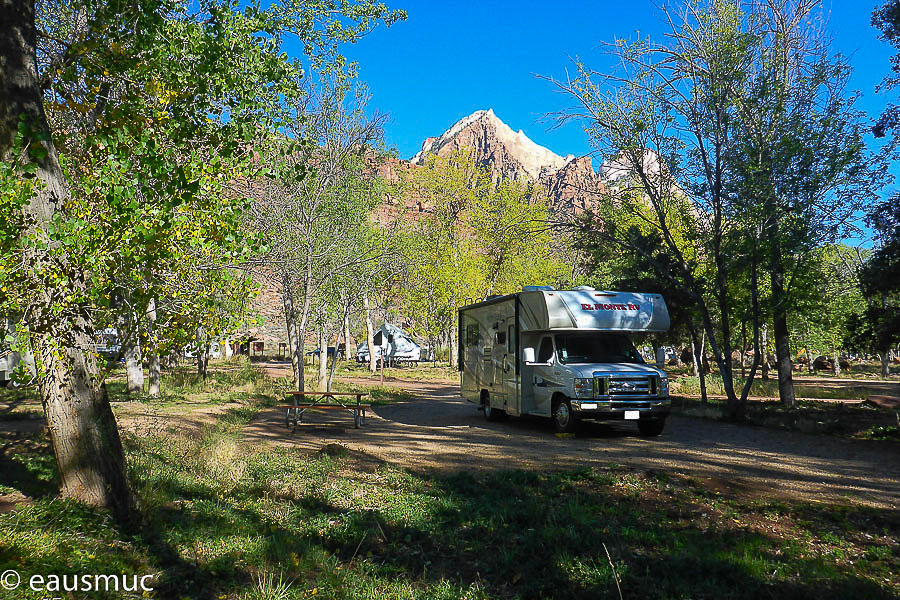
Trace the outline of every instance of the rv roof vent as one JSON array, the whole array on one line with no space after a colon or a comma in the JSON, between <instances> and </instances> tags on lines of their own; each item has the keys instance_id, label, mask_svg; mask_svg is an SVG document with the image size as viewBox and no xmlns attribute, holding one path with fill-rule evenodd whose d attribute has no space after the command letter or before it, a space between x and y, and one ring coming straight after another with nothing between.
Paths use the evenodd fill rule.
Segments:
<instances>
[{"instance_id":1,"label":"rv roof vent","mask_svg":"<svg viewBox=\"0 0 900 600\"><path fill-rule=\"evenodd\" d=\"M585 285L581 285L574 288L575 291L595 291L595 288L591 286Z\"/></svg>"},{"instance_id":2,"label":"rv roof vent","mask_svg":"<svg viewBox=\"0 0 900 600\"><path fill-rule=\"evenodd\" d=\"M523 286L522 291L528 292L529 291L553 291L556 289L552 286L545 285L541 286Z\"/></svg>"},{"instance_id":3,"label":"rv roof vent","mask_svg":"<svg viewBox=\"0 0 900 600\"><path fill-rule=\"evenodd\" d=\"M500 298L503 296L499 294L494 294L487 296L485 299L485 301L491 300L496 298Z\"/></svg>"}]
</instances>

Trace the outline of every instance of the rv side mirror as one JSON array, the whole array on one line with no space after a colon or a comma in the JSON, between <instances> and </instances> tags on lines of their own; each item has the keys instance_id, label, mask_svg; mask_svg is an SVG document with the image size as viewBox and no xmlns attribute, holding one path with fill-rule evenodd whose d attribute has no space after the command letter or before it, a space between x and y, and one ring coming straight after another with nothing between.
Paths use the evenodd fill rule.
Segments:
<instances>
[{"instance_id":1,"label":"rv side mirror","mask_svg":"<svg viewBox=\"0 0 900 600\"><path fill-rule=\"evenodd\" d=\"M535 362L535 352L534 348L530 347L523 348L523 358L526 363L531 363Z\"/></svg>"}]
</instances>

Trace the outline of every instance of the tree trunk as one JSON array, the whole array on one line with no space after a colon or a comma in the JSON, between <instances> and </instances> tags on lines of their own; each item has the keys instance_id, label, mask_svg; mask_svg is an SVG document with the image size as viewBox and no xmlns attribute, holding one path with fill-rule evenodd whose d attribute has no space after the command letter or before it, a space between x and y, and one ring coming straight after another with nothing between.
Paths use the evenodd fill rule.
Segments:
<instances>
[{"instance_id":1,"label":"tree trunk","mask_svg":"<svg viewBox=\"0 0 900 600\"><path fill-rule=\"evenodd\" d=\"M147 309L147 319L148 337L150 341L150 346L148 354L149 395L152 397L159 397L161 392L161 370L159 353L158 348L158 340L156 334L157 315L155 299L150 298Z\"/></svg>"},{"instance_id":2,"label":"tree trunk","mask_svg":"<svg viewBox=\"0 0 900 600\"><path fill-rule=\"evenodd\" d=\"M746 321L742 318L741 327L741 342L740 357L741 377L746 379L746 365L745 356L747 344L746 333Z\"/></svg>"},{"instance_id":3,"label":"tree trunk","mask_svg":"<svg viewBox=\"0 0 900 600\"><path fill-rule=\"evenodd\" d=\"M90 505L110 507L120 520L127 520L136 510L135 501L128 482L123 450L116 422L107 397L105 385L101 382L93 355L74 348L60 348L47 335L37 336L36 347L45 375L39 383L43 406L58 467L61 495L79 500ZM92 337L85 333L76 333L78 343L88 345Z\"/></svg>"},{"instance_id":4,"label":"tree trunk","mask_svg":"<svg viewBox=\"0 0 900 600\"><path fill-rule=\"evenodd\" d=\"M125 349L126 381L126 393L130 394L143 393L144 376L142 360L140 348L140 343L136 333L133 333Z\"/></svg>"},{"instance_id":5,"label":"tree trunk","mask_svg":"<svg viewBox=\"0 0 900 600\"><path fill-rule=\"evenodd\" d=\"M373 324L371 318L370 307L367 294L363 294L363 305L365 316L365 320L367 343L369 354L369 371L374 374L377 369L377 363L376 348L374 342L374 335Z\"/></svg>"},{"instance_id":6,"label":"tree trunk","mask_svg":"<svg viewBox=\"0 0 900 600\"><path fill-rule=\"evenodd\" d=\"M204 381L208 378L209 343L208 336L202 327L197 330L196 343L198 376Z\"/></svg>"},{"instance_id":7,"label":"tree trunk","mask_svg":"<svg viewBox=\"0 0 900 600\"><path fill-rule=\"evenodd\" d=\"M705 356L705 352L706 332L704 329L701 334L701 341L699 349L699 356L698 356L700 365L699 372L701 394L701 398L704 403L708 402L707 394L706 379Z\"/></svg>"},{"instance_id":8,"label":"tree trunk","mask_svg":"<svg viewBox=\"0 0 900 600\"><path fill-rule=\"evenodd\" d=\"M787 319L787 294L784 288L784 266L781 255L781 247L776 234L776 241L772 255L771 265L771 286L773 305L773 323L774 327L776 367L778 378L779 397L782 404L787 407L793 407L795 402L790 345L790 336Z\"/></svg>"},{"instance_id":9,"label":"tree trunk","mask_svg":"<svg viewBox=\"0 0 900 600\"><path fill-rule=\"evenodd\" d=\"M458 346L457 329L456 327L452 327L449 332L448 338L449 346L449 366L454 369L458 364Z\"/></svg>"},{"instance_id":10,"label":"tree trunk","mask_svg":"<svg viewBox=\"0 0 900 600\"><path fill-rule=\"evenodd\" d=\"M698 346L696 338L696 332L692 327L690 331L691 337L691 353L693 365L693 373L695 377L699 377L699 365Z\"/></svg>"},{"instance_id":11,"label":"tree trunk","mask_svg":"<svg viewBox=\"0 0 900 600\"><path fill-rule=\"evenodd\" d=\"M762 325L761 332L761 336L760 349L762 357L761 374L762 379L768 380L769 378L768 345L768 324L766 323Z\"/></svg>"},{"instance_id":12,"label":"tree trunk","mask_svg":"<svg viewBox=\"0 0 900 600\"><path fill-rule=\"evenodd\" d=\"M344 326L340 336L343 337L345 348L349 347L347 335L349 335L349 311L350 309L349 298L347 304L345 304L342 322ZM340 347L341 339L336 340L335 353L332 359L328 378L327 391L332 391L333 382L337 360L337 349Z\"/></svg>"},{"instance_id":13,"label":"tree trunk","mask_svg":"<svg viewBox=\"0 0 900 600\"><path fill-rule=\"evenodd\" d=\"M292 365L293 387L298 391L304 391L303 380L304 344L297 326L293 286L289 276L285 275L282 279L282 295L288 347Z\"/></svg>"},{"instance_id":14,"label":"tree trunk","mask_svg":"<svg viewBox=\"0 0 900 600\"><path fill-rule=\"evenodd\" d=\"M840 360L840 352L836 349L833 353L833 375L838 378L841 374Z\"/></svg>"},{"instance_id":15,"label":"tree trunk","mask_svg":"<svg viewBox=\"0 0 900 600\"><path fill-rule=\"evenodd\" d=\"M109 507L120 522L127 524L135 512L136 504L128 482L125 459L118 430L94 356L89 350L94 340L93 325L83 316L60 318L45 313L50 294L45 289L34 299L29 322L41 376L38 384L59 472L61 495L93 505ZM33 1L0 0L0 78L0 160L8 160L20 123L50 140L37 74L35 10ZM37 161L37 177L43 184L24 209L31 221L31 233L40 239L46 236L39 231L49 227L55 214L68 195L66 183L52 142L32 138L24 141L34 147L42 146L48 154ZM39 273L47 261L43 249L29 248L26 257L30 267ZM77 295L83 292L89 278L82 273L71 273L68 285L77 287Z\"/></svg>"},{"instance_id":16,"label":"tree trunk","mask_svg":"<svg viewBox=\"0 0 900 600\"><path fill-rule=\"evenodd\" d=\"M342 331L343 331L343 341L345 349L343 355L343 360L350 360L355 354L355 349L351 349L350 338L350 326L349 303L349 297L346 305ZM339 348L339 342L337 348Z\"/></svg>"},{"instance_id":17,"label":"tree trunk","mask_svg":"<svg viewBox=\"0 0 900 600\"><path fill-rule=\"evenodd\" d=\"M318 369L318 391L327 391L327 361L328 339L325 333L324 325L320 324L318 332L319 342ZM325 319L324 311L320 318Z\"/></svg>"},{"instance_id":18,"label":"tree trunk","mask_svg":"<svg viewBox=\"0 0 900 600\"><path fill-rule=\"evenodd\" d=\"M889 353L885 352L880 352L879 355L881 362L881 378L888 378L890 374L890 358Z\"/></svg>"},{"instance_id":19,"label":"tree trunk","mask_svg":"<svg viewBox=\"0 0 900 600\"><path fill-rule=\"evenodd\" d=\"M814 359L807 344L806 353L808 361L808 374L815 374L814 363Z\"/></svg>"},{"instance_id":20,"label":"tree trunk","mask_svg":"<svg viewBox=\"0 0 900 600\"><path fill-rule=\"evenodd\" d=\"M691 348L694 371L694 376L698 377L700 381L701 400L704 404L708 401L705 380L705 374L702 368L702 353L700 344L698 343L696 330L693 324L689 324L689 330L691 341ZM705 340L705 330L703 334Z\"/></svg>"}]
</instances>

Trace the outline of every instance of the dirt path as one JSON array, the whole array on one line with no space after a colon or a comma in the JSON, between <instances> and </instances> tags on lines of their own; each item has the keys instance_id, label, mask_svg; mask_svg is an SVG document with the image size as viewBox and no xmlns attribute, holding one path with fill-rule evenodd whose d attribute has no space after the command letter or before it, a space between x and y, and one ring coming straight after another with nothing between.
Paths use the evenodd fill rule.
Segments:
<instances>
[{"instance_id":1,"label":"dirt path","mask_svg":"<svg viewBox=\"0 0 900 600\"><path fill-rule=\"evenodd\" d=\"M807 500L851 502L896 509L900 506L900 448L897 444L859 441L716 422L672 415L662 436L651 439L640 437L631 423L585 423L576 438L558 438L548 423L532 418L511 419L500 423L488 423L476 407L460 398L457 385L385 380L385 385L401 387L414 393L418 399L375 408L364 428L354 429L349 414L314 412L293 433L285 427L282 409L267 409L245 429L247 439L315 451L334 442L404 467L414 469L487 469L528 467L545 468L617 464L680 474L698 479L714 489L753 496L798 498Z\"/></svg>"}]
</instances>

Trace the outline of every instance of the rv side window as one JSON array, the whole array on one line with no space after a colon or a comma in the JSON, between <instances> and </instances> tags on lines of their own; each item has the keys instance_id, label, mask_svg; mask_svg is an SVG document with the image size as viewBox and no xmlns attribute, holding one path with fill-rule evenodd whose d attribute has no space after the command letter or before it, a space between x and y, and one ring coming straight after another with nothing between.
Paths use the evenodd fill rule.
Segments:
<instances>
[{"instance_id":1,"label":"rv side window","mask_svg":"<svg viewBox=\"0 0 900 600\"><path fill-rule=\"evenodd\" d=\"M507 338L508 344L507 349L509 352L513 352L515 348L516 344L515 339L515 327L511 325L508 328L508 334Z\"/></svg>"},{"instance_id":2,"label":"rv side window","mask_svg":"<svg viewBox=\"0 0 900 600\"><path fill-rule=\"evenodd\" d=\"M501 332L499 330L496 334L496 345L501 346L505 345L506 343L506 336L505 332Z\"/></svg>"},{"instance_id":3,"label":"rv side window","mask_svg":"<svg viewBox=\"0 0 900 600\"><path fill-rule=\"evenodd\" d=\"M479 327L477 323L473 323L466 326L466 330L465 331L466 335L465 339L468 346L477 346L479 341Z\"/></svg>"},{"instance_id":4,"label":"rv side window","mask_svg":"<svg viewBox=\"0 0 900 600\"><path fill-rule=\"evenodd\" d=\"M376 346L382 346L383 336L381 331L378 331L373 337L373 344Z\"/></svg>"},{"instance_id":5,"label":"rv side window","mask_svg":"<svg viewBox=\"0 0 900 600\"><path fill-rule=\"evenodd\" d=\"M538 353L537 362L542 363L546 363L550 362L553 352L553 348L552 339L549 337L544 337L541 342L540 348Z\"/></svg>"}]
</instances>

